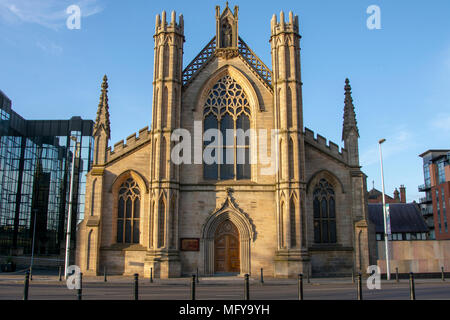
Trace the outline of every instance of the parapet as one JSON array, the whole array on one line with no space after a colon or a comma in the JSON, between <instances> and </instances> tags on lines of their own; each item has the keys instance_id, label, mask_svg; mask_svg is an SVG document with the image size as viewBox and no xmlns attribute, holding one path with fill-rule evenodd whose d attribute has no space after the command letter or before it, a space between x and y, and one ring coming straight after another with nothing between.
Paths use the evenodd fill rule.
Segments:
<instances>
[{"instance_id":1,"label":"parapet","mask_svg":"<svg viewBox=\"0 0 450 320\"><path fill-rule=\"evenodd\" d=\"M184 34L184 19L182 14L179 15L178 22L176 20L176 12L174 11L171 12L171 19L170 24L166 19L166 13L167 12L163 11L161 17L160 14L156 15L155 29L155 34L157 34L161 32L176 32L182 34Z\"/></svg>"},{"instance_id":2,"label":"parapet","mask_svg":"<svg viewBox=\"0 0 450 320\"><path fill-rule=\"evenodd\" d=\"M111 146L107 150L107 162L111 161L131 151L137 147L145 143L150 140L151 136L151 132L148 126L138 131L138 135L134 133L126 138L126 143L122 140L114 144L114 150L111 151Z\"/></svg>"},{"instance_id":3,"label":"parapet","mask_svg":"<svg viewBox=\"0 0 450 320\"><path fill-rule=\"evenodd\" d=\"M272 36L280 33L287 32L299 33L299 22L298 15L293 15L292 11L289 12L289 16L288 21L285 21L284 11L280 11L280 20L278 23L277 16L274 14L271 21L271 32Z\"/></svg>"},{"instance_id":4,"label":"parapet","mask_svg":"<svg viewBox=\"0 0 450 320\"><path fill-rule=\"evenodd\" d=\"M346 163L348 162L348 156L347 151L343 148L339 151L339 147L336 143L329 141L327 145L327 139L319 134L318 133L316 138L314 131L310 130L309 128L305 128L304 135L306 143L307 141L311 145L324 152L332 156L337 159Z\"/></svg>"}]
</instances>

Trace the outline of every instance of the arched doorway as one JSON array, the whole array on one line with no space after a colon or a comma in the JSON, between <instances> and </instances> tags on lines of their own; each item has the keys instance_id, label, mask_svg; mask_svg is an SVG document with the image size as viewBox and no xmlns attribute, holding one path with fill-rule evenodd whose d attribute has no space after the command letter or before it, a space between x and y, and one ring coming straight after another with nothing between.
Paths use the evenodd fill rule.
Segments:
<instances>
[{"instance_id":1,"label":"arched doorway","mask_svg":"<svg viewBox=\"0 0 450 320\"><path fill-rule=\"evenodd\" d=\"M231 235L227 238L236 239L228 242L228 246L222 242L223 252L229 252L228 257L238 257L236 258L228 258L224 257L222 261L229 261L226 259L232 259L231 265L234 273L238 272L240 275L251 274L251 243L254 239L255 233L255 227L246 213L238 207L231 195L231 190L227 189L228 195L222 205L209 215L202 227L202 236L200 244L200 249L202 253L203 268L202 273L207 276L212 276L216 273L220 273L216 267L216 252L216 242L221 236L226 234ZM237 249L235 249L234 243L237 244ZM218 249L221 249L219 244Z\"/></svg>"},{"instance_id":2,"label":"arched doorway","mask_svg":"<svg viewBox=\"0 0 450 320\"><path fill-rule=\"evenodd\" d=\"M217 228L214 237L214 269L215 273L240 273L240 247L239 232L235 225L229 220L224 220Z\"/></svg>"}]
</instances>

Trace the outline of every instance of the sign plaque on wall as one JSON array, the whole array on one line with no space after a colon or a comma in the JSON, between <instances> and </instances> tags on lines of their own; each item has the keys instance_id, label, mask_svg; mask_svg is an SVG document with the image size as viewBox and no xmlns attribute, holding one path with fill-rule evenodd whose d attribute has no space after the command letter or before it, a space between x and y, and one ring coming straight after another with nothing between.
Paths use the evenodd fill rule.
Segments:
<instances>
[{"instance_id":1,"label":"sign plaque on wall","mask_svg":"<svg viewBox=\"0 0 450 320\"><path fill-rule=\"evenodd\" d=\"M199 251L199 239L197 238L183 238L185 239L181 239L181 251Z\"/></svg>"}]
</instances>

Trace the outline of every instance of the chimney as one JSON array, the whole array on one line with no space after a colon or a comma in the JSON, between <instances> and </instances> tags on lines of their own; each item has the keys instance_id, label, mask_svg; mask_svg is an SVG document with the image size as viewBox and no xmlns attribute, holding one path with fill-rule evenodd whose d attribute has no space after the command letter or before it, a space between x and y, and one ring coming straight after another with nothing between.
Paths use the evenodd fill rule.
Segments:
<instances>
[{"instance_id":1,"label":"chimney","mask_svg":"<svg viewBox=\"0 0 450 320\"><path fill-rule=\"evenodd\" d=\"M406 203L406 189L404 185L401 185L400 188L400 202L402 203Z\"/></svg>"}]
</instances>

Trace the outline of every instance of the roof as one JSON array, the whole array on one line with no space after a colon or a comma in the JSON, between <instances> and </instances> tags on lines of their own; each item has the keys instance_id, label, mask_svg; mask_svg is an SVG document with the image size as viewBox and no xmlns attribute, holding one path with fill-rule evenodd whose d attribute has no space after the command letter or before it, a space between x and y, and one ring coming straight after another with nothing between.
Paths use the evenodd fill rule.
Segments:
<instances>
[{"instance_id":1,"label":"roof","mask_svg":"<svg viewBox=\"0 0 450 320\"><path fill-rule=\"evenodd\" d=\"M428 154L431 153L443 153L450 152L450 150L448 149L430 149L419 155L419 157L423 157Z\"/></svg>"},{"instance_id":2,"label":"roof","mask_svg":"<svg viewBox=\"0 0 450 320\"><path fill-rule=\"evenodd\" d=\"M377 199L378 197L382 197L382 192L374 188L368 192L368 195L369 199ZM386 198L394 200L393 199L393 198L386 194L385 193Z\"/></svg>"},{"instance_id":3,"label":"roof","mask_svg":"<svg viewBox=\"0 0 450 320\"><path fill-rule=\"evenodd\" d=\"M391 227L391 233L428 232L429 230L416 203L399 203L397 204L390 204L389 207ZM382 204L368 204L369 214L369 218L372 223L374 223L375 227L377 233L384 233L384 224Z\"/></svg>"},{"instance_id":4,"label":"roof","mask_svg":"<svg viewBox=\"0 0 450 320\"><path fill-rule=\"evenodd\" d=\"M383 193L378 190L374 188L368 192L369 196L369 199L375 199L379 197L381 195L383 195L381 194Z\"/></svg>"},{"instance_id":5,"label":"roof","mask_svg":"<svg viewBox=\"0 0 450 320\"><path fill-rule=\"evenodd\" d=\"M1 90L0 91L0 108L5 110L5 111L9 112L11 108L11 101L5 93Z\"/></svg>"}]
</instances>

